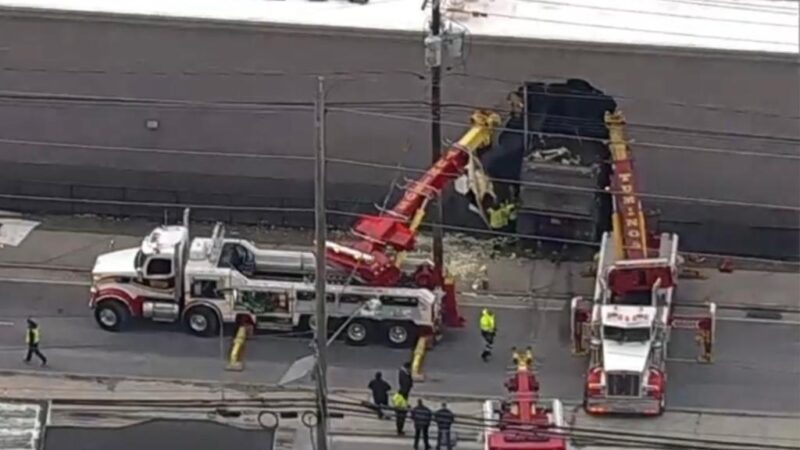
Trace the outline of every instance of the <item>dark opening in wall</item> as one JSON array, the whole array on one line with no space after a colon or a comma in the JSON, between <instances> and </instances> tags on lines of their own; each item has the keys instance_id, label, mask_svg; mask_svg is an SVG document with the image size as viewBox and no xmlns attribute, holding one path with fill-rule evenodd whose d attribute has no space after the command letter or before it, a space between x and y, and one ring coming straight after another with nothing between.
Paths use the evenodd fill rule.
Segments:
<instances>
[{"instance_id":1,"label":"dark opening in wall","mask_svg":"<svg viewBox=\"0 0 800 450\"><path fill-rule=\"evenodd\" d=\"M604 121L605 112L616 110L616 101L584 80L570 79L562 83L529 82L509 95L513 111L507 118L493 148L481 155L482 164L491 178L505 181L495 181L494 186L499 202L512 201L518 204L518 219L505 230L543 238L529 240L533 244L540 245L550 242L547 238L562 240L595 242L610 225L611 208L609 195L598 192L609 184L609 151L604 141L609 136Z\"/></svg>"}]
</instances>

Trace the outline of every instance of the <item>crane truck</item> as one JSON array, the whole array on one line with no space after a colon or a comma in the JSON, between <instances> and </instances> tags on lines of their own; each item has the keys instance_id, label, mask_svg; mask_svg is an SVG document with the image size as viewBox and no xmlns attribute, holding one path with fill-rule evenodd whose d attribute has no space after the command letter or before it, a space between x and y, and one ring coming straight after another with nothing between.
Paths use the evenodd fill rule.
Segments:
<instances>
[{"instance_id":1,"label":"crane truck","mask_svg":"<svg viewBox=\"0 0 800 450\"><path fill-rule=\"evenodd\" d=\"M506 380L505 387L510 397L506 400L487 400L483 407L483 417L485 426L484 437L484 450L568 450L568 443L564 431L565 424L562 403L556 399L547 404L539 399L539 384L533 369L533 354L529 348L525 353L512 350L513 371Z\"/></svg>"},{"instance_id":2,"label":"crane truck","mask_svg":"<svg viewBox=\"0 0 800 450\"><path fill-rule=\"evenodd\" d=\"M604 233L597 261L594 294L591 299L577 297L572 299L570 313L572 352L589 358L584 387L584 408L590 414L621 413L659 416L665 409L667 382L666 361L671 329L693 329L701 348L700 362L710 362L714 339L716 306L709 302L707 313L695 315L679 315L674 313L674 301L679 275L678 235L664 232L659 237L647 232L642 205L635 191L633 160L624 133L625 120L620 111L606 112L605 121L608 128L612 170L611 183L613 211L611 232Z\"/></svg>"},{"instance_id":3,"label":"crane truck","mask_svg":"<svg viewBox=\"0 0 800 450\"><path fill-rule=\"evenodd\" d=\"M165 322L182 322L191 333L201 336L215 336L226 323L249 323L257 329L289 330L314 328L314 290L315 256L312 252L260 248L250 241L226 236L224 226L218 223L210 237L190 238L188 209L181 225L161 226L149 233L137 247L99 255L93 268L89 305L99 326L107 331L121 331L135 319ZM487 111L476 111L471 117L471 128L418 180L408 182L402 197L392 209L360 217L352 228L352 238L344 244L326 242L326 264L330 267L327 290L330 330L346 323L343 335L348 343L355 345L381 340L398 347L411 346L419 335L441 336L443 326L459 326L464 322L458 312L453 281L445 276L441 267L434 267L430 261L407 258L406 253L414 248L417 230L423 219L427 203L438 196L447 183L465 172L474 172L477 152L491 145L494 129L501 122L498 114ZM478 199L489 194L484 177L472 183Z\"/></svg>"}]
</instances>

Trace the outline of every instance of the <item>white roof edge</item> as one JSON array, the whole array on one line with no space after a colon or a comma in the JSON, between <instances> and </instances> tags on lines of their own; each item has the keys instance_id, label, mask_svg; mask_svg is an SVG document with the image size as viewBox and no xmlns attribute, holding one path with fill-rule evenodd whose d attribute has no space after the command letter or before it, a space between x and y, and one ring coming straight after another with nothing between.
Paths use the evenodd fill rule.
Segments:
<instances>
[{"instance_id":1,"label":"white roof edge","mask_svg":"<svg viewBox=\"0 0 800 450\"><path fill-rule=\"evenodd\" d=\"M788 54L800 54L800 36L797 17L800 6L797 2L782 2L778 5L767 0L732 0L728 2L703 5L691 1L644 0L628 3L598 0L443 0L446 18L453 27L477 36L512 37L526 39L674 47L692 49L728 50ZM420 0L376 0L364 5L335 0L320 2L305 0L229 0L221 1L161 0L0 0L0 7L11 7L72 12L104 13L108 14L292 25L318 26L378 30L423 32L427 22L427 12L420 9ZM458 13L453 10L464 10L482 13L486 16Z\"/></svg>"}]
</instances>

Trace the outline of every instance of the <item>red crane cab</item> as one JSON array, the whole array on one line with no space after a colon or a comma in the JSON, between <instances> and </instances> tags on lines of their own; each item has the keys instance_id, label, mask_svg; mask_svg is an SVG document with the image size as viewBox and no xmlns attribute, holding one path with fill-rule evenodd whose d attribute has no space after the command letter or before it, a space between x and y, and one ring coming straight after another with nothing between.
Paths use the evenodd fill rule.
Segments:
<instances>
[{"instance_id":1,"label":"red crane cab","mask_svg":"<svg viewBox=\"0 0 800 450\"><path fill-rule=\"evenodd\" d=\"M533 370L533 354L529 347L524 353L513 350L514 369L504 383L509 396L504 400L488 400L484 405L485 438L484 443L485 450L566 450L568 446L564 433L563 407L560 401L554 400L548 404L539 401L539 383Z\"/></svg>"}]
</instances>

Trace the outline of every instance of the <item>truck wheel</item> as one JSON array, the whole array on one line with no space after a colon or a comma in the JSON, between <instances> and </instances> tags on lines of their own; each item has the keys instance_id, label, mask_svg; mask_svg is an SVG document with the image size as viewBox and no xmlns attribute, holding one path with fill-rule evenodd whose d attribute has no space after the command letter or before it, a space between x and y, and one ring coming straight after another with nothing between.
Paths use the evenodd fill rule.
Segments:
<instances>
[{"instance_id":1,"label":"truck wheel","mask_svg":"<svg viewBox=\"0 0 800 450\"><path fill-rule=\"evenodd\" d=\"M204 337L218 336L221 325L217 313L209 307L201 306L190 309L185 315L184 322L189 332L197 336Z\"/></svg>"},{"instance_id":2,"label":"truck wheel","mask_svg":"<svg viewBox=\"0 0 800 450\"><path fill-rule=\"evenodd\" d=\"M121 302L117 300L106 300L99 303L95 309L94 314L96 321L101 328L107 331L117 332L123 330L130 321L130 313L127 307Z\"/></svg>"},{"instance_id":3,"label":"truck wheel","mask_svg":"<svg viewBox=\"0 0 800 450\"><path fill-rule=\"evenodd\" d=\"M355 346L361 346L365 345L370 341L372 325L370 322L361 320L353 320L347 327L344 333L347 344Z\"/></svg>"},{"instance_id":4,"label":"truck wheel","mask_svg":"<svg viewBox=\"0 0 800 450\"><path fill-rule=\"evenodd\" d=\"M390 322L384 326L384 333L386 341L389 346L397 348L409 348L415 344L417 336L417 331L416 327L413 323L403 322Z\"/></svg>"}]
</instances>

